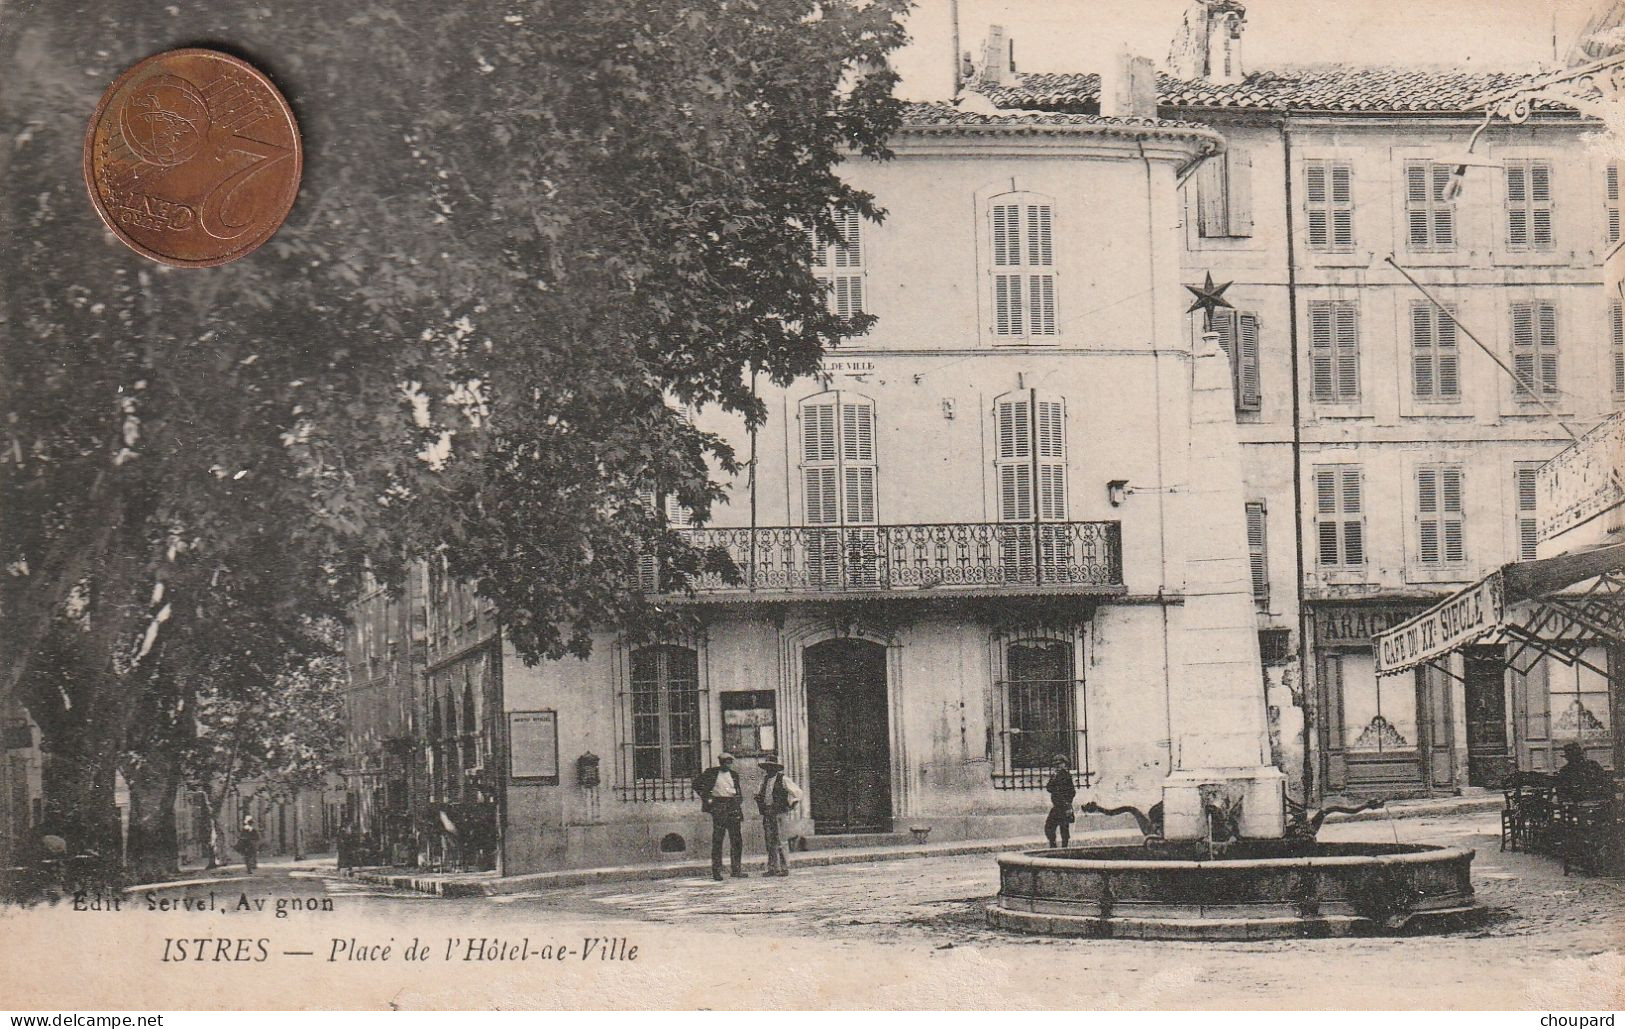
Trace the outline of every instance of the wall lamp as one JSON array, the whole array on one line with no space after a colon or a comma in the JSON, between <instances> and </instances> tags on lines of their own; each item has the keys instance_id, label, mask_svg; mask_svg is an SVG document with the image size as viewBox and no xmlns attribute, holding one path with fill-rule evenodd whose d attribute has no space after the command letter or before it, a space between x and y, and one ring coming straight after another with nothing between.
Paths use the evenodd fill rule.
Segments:
<instances>
[{"instance_id":1,"label":"wall lamp","mask_svg":"<svg viewBox=\"0 0 1625 1029\"><path fill-rule=\"evenodd\" d=\"M1122 506L1126 499L1128 488L1127 480L1115 479L1109 481L1107 485L1108 497L1111 506L1116 507Z\"/></svg>"}]
</instances>

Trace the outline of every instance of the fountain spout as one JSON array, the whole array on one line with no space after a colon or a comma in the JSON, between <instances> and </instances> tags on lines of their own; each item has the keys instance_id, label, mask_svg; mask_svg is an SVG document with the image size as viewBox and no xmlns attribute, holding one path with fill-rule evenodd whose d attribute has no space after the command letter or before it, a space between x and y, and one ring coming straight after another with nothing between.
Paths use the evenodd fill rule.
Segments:
<instances>
[{"instance_id":1,"label":"fountain spout","mask_svg":"<svg viewBox=\"0 0 1625 1029\"><path fill-rule=\"evenodd\" d=\"M1086 814L1094 813L1109 816L1128 814L1134 818L1146 844L1163 838L1163 806L1160 802L1152 806L1147 813L1132 805L1106 808L1091 800L1080 806L1080 812Z\"/></svg>"},{"instance_id":2,"label":"fountain spout","mask_svg":"<svg viewBox=\"0 0 1625 1029\"><path fill-rule=\"evenodd\" d=\"M1316 839L1326 817L1332 814L1356 814L1363 811L1385 808L1386 798L1377 798L1352 807L1332 805L1312 812L1306 807L1289 800L1288 804L1293 810L1293 816L1287 827L1286 834L1287 838L1311 841Z\"/></svg>"}]
</instances>

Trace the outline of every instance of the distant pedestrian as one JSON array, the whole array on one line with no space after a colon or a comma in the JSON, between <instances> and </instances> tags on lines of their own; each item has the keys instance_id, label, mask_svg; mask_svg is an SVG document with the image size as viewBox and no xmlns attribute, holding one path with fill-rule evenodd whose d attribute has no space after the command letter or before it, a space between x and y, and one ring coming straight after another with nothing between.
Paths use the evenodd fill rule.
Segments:
<instances>
[{"instance_id":1,"label":"distant pedestrian","mask_svg":"<svg viewBox=\"0 0 1625 1029\"><path fill-rule=\"evenodd\" d=\"M725 834L730 840L730 860L732 877L743 878L747 876L742 867L742 791L739 775L732 767L734 756L725 752L718 755L718 765L704 771L692 782L693 789L702 799L702 810L710 814L713 826L712 849L712 874L714 880L722 881L722 849Z\"/></svg>"},{"instance_id":2,"label":"distant pedestrian","mask_svg":"<svg viewBox=\"0 0 1625 1029\"><path fill-rule=\"evenodd\" d=\"M766 774L756 797L756 802L762 817L768 864L767 876L788 876L788 854L783 834L783 820L799 803L802 797L801 789L784 773L784 767L773 754L767 754L759 762L761 768Z\"/></svg>"},{"instance_id":3,"label":"distant pedestrian","mask_svg":"<svg viewBox=\"0 0 1625 1029\"><path fill-rule=\"evenodd\" d=\"M242 821L239 834L238 847L243 856L247 872L251 875L255 873L257 866L257 848L259 833L253 815L246 815Z\"/></svg>"},{"instance_id":4,"label":"distant pedestrian","mask_svg":"<svg viewBox=\"0 0 1625 1029\"><path fill-rule=\"evenodd\" d=\"M1045 822L1044 831L1050 847L1056 847L1058 834L1061 848L1069 845L1070 826L1075 816L1072 807L1076 792L1068 758L1058 754L1052 760L1053 772L1046 786L1051 800L1051 807Z\"/></svg>"}]
</instances>

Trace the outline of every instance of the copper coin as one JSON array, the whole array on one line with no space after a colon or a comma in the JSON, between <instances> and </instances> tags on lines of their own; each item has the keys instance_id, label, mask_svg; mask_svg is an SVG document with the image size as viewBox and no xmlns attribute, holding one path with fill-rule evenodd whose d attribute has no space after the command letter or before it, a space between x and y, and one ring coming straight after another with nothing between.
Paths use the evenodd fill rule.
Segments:
<instances>
[{"instance_id":1,"label":"copper coin","mask_svg":"<svg viewBox=\"0 0 1625 1029\"><path fill-rule=\"evenodd\" d=\"M219 265L250 254L274 234L293 207L302 172L302 150L297 124L287 102L263 73L233 56L205 49L180 49L148 57L124 72L105 92L88 126L83 149L83 170L90 196L103 221L128 247L153 260L173 266L199 267Z\"/></svg>"}]
</instances>

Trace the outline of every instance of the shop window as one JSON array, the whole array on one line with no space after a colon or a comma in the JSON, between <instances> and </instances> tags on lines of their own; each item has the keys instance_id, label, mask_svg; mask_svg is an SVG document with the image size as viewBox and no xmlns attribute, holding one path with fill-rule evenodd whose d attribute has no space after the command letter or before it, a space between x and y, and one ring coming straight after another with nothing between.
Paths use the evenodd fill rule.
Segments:
<instances>
[{"instance_id":1,"label":"shop window","mask_svg":"<svg viewBox=\"0 0 1625 1029\"><path fill-rule=\"evenodd\" d=\"M1549 735L1555 750L1571 740L1587 748L1587 756L1610 764L1611 744L1611 722L1609 704L1609 682L1596 669L1607 667L1606 650L1592 647L1581 656L1596 668L1577 662L1569 666L1549 657L1545 659L1548 693Z\"/></svg>"},{"instance_id":2,"label":"shop window","mask_svg":"<svg viewBox=\"0 0 1625 1029\"><path fill-rule=\"evenodd\" d=\"M722 718L722 745L724 750L736 756L757 756L777 750L775 711L775 691L723 691L719 695Z\"/></svg>"},{"instance_id":3,"label":"shop window","mask_svg":"<svg viewBox=\"0 0 1625 1029\"><path fill-rule=\"evenodd\" d=\"M999 640L995 645L998 705L995 786L1005 789L1040 789L1047 783L1056 755L1066 757L1079 785L1087 785L1090 780L1083 680L1075 676L1076 637L1068 636L1038 636Z\"/></svg>"}]
</instances>

